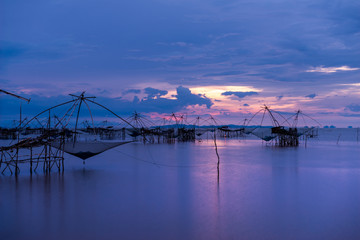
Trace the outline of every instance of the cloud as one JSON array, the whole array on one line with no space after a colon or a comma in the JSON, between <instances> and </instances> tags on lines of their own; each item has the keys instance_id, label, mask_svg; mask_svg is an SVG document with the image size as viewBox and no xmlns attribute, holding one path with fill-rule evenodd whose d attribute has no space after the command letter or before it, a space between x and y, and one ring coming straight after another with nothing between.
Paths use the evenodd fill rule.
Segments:
<instances>
[{"instance_id":1,"label":"cloud","mask_svg":"<svg viewBox=\"0 0 360 240\"><path fill-rule=\"evenodd\" d=\"M191 89L180 86L176 89L177 94L173 96L176 99L170 99L162 97L162 96L167 94L168 91L151 88L152 87L145 88L145 92L150 96L140 100L136 95L131 102L124 100L114 102L114 100L109 98L105 98L101 99L109 106L113 106L115 110L121 114L126 114L134 111L135 110L139 112L148 113L152 112L163 113L168 113L182 111L189 106L193 106L197 105L201 106L205 105L208 109L213 105L212 101L204 95L198 94L194 94L189 90Z\"/></svg>"},{"instance_id":2,"label":"cloud","mask_svg":"<svg viewBox=\"0 0 360 240\"><path fill-rule=\"evenodd\" d=\"M163 42L159 42L156 44L163 46L170 46L185 47L189 47L194 45L191 43L184 42L180 41L176 42L169 43Z\"/></svg>"},{"instance_id":3,"label":"cloud","mask_svg":"<svg viewBox=\"0 0 360 240\"><path fill-rule=\"evenodd\" d=\"M134 96L133 100L133 104L134 102L135 104L140 102L140 100L138 96Z\"/></svg>"},{"instance_id":4,"label":"cloud","mask_svg":"<svg viewBox=\"0 0 360 240\"><path fill-rule=\"evenodd\" d=\"M327 67L322 66L318 67L314 67L308 70L305 71L308 72L312 72L329 73L335 73L341 71L355 71L360 69L360 68L352 68L348 66L334 67Z\"/></svg>"},{"instance_id":5,"label":"cloud","mask_svg":"<svg viewBox=\"0 0 360 240\"><path fill-rule=\"evenodd\" d=\"M148 87L144 89L144 93L148 95L147 98L150 99L158 98L167 94L168 92L169 91L156 89L154 88Z\"/></svg>"},{"instance_id":6,"label":"cloud","mask_svg":"<svg viewBox=\"0 0 360 240\"><path fill-rule=\"evenodd\" d=\"M212 73L204 74L203 77L221 76L228 76L239 75L247 72L243 71L226 71L228 72Z\"/></svg>"},{"instance_id":7,"label":"cloud","mask_svg":"<svg viewBox=\"0 0 360 240\"><path fill-rule=\"evenodd\" d=\"M175 42L170 44L173 46L180 46L181 47L192 46L192 44L184 42Z\"/></svg>"},{"instance_id":8,"label":"cloud","mask_svg":"<svg viewBox=\"0 0 360 240\"><path fill-rule=\"evenodd\" d=\"M2 41L0 41L0 58L4 59L5 58L11 58L19 56L25 53L27 50L24 46L13 43L6 42Z\"/></svg>"},{"instance_id":9,"label":"cloud","mask_svg":"<svg viewBox=\"0 0 360 240\"><path fill-rule=\"evenodd\" d=\"M305 97L313 99L314 98L317 96L314 92L313 94L306 95Z\"/></svg>"},{"instance_id":10,"label":"cloud","mask_svg":"<svg viewBox=\"0 0 360 240\"><path fill-rule=\"evenodd\" d=\"M283 95L279 95L281 96L277 96L276 98L279 102L283 97Z\"/></svg>"},{"instance_id":11,"label":"cloud","mask_svg":"<svg viewBox=\"0 0 360 240\"><path fill-rule=\"evenodd\" d=\"M353 104L347 105L345 109L347 109L353 112L360 112L360 105L352 103Z\"/></svg>"},{"instance_id":12,"label":"cloud","mask_svg":"<svg viewBox=\"0 0 360 240\"><path fill-rule=\"evenodd\" d=\"M276 111L276 113L283 115L295 115L295 112L281 111Z\"/></svg>"},{"instance_id":13,"label":"cloud","mask_svg":"<svg viewBox=\"0 0 360 240\"><path fill-rule=\"evenodd\" d=\"M227 91L220 94L224 96L229 96L233 95L239 98L243 98L247 96L258 95L258 93L253 91L243 92Z\"/></svg>"},{"instance_id":14,"label":"cloud","mask_svg":"<svg viewBox=\"0 0 360 240\"><path fill-rule=\"evenodd\" d=\"M130 93L137 94L141 93L141 90L137 89L130 89L126 90L122 93L123 95L130 94Z\"/></svg>"},{"instance_id":15,"label":"cloud","mask_svg":"<svg viewBox=\"0 0 360 240\"><path fill-rule=\"evenodd\" d=\"M342 113L338 115L341 115L339 116L348 117L356 117L356 118L360 117L360 114L354 114Z\"/></svg>"},{"instance_id":16,"label":"cloud","mask_svg":"<svg viewBox=\"0 0 360 240\"><path fill-rule=\"evenodd\" d=\"M6 79L1 79L0 77L0 83L6 84L11 82L10 81Z\"/></svg>"},{"instance_id":17,"label":"cloud","mask_svg":"<svg viewBox=\"0 0 360 240\"><path fill-rule=\"evenodd\" d=\"M200 105L198 106L206 105L207 108L210 108L213 104L211 100L204 95L200 94L192 94L189 88L184 88L186 87L179 86L177 89L177 93L176 97L179 102L183 105L185 106L190 105Z\"/></svg>"},{"instance_id":18,"label":"cloud","mask_svg":"<svg viewBox=\"0 0 360 240\"><path fill-rule=\"evenodd\" d=\"M249 105L250 104L245 104L247 103L243 104L243 106L248 107Z\"/></svg>"},{"instance_id":19,"label":"cloud","mask_svg":"<svg viewBox=\"0 0 360 240\"><path fill-rule=\"evenodd\" d=\"M3 41L0 40L0 70L6 69L5 68L5 66L14 62L15 59L18 59L25 56L29 49L23 45L15 43Z\"/></svg>"}]
</instances>

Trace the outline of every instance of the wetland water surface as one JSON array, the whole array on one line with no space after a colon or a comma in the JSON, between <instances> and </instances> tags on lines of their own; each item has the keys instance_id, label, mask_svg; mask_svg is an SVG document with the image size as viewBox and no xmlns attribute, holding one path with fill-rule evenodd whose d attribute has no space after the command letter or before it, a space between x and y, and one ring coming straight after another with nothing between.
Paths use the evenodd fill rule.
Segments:
<instances>
[{"instance_id":1,"label":"wetland water surface","mask_svg":"<svg viewBox=\"0 0 360 240\"><path fill-rule=\"evenodd\" d=\"M22 170L19 177L9 176L0 176L0 239L6 240L15 239L360 239L360 144L317 141L298 148L281 148L268 147L255 140L236 140L224 141L218 140L219 152L221 158L219 183L217 182L216 157L213 142L209 140L195 143L162 144L146 145L135 143L124 145L89 159L84 166L79 159L66 155L65 172L60 174L54 172L49 175L44 175L41 170L30 176L27 168Z\"/></svg>"}]
</instances>

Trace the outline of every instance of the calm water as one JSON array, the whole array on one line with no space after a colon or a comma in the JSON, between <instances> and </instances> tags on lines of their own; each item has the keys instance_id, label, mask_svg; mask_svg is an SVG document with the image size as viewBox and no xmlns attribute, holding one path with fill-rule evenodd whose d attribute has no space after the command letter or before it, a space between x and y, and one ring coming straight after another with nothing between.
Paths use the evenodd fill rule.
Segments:
<instances>
[{"instance_id":1,"label":"calm water","mask_svg":"<svg viewBox=\"0 0 360 240\"><path fill-rule=\"evenodd\" d=\"M217 182L216 159L213 142L189 143L169 145L156 145L128 144L89 159L84 166L81 160L67 155L65 170L64 174L52 173L46 177L41 171L31 177L24 169L17 179L13 176L0 176L0 240L15 239L360 239L360 144L352 143L343 143L339 144L322 142L309 143L307 148L303 147L282 149L264 146L259 141L251 140L218 141L221 159L220 182Z\"/></svg>"}]
</instances>

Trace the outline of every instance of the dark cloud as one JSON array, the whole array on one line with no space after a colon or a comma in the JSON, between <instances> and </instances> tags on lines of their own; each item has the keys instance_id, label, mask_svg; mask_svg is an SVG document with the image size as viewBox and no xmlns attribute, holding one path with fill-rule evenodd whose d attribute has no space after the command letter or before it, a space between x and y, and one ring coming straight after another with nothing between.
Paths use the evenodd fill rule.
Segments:
<instances>
[{"instance_id":1,"label":"dark cloud","mask_svg":"<svg viewBox=\"0 0 360 240\"><path fill-rule=\"evenodd\" d=\"M125 114L133 112L135 110L139 112L147 113L149 112L166 113L177 112L182 110L188 106L199 105L201 106L204 105L209 109L213 104L211 100L205 96L200 94L194 94L187 88L180 86L176 88L177 94L173 96L177 99L169 99L159 96L155 98L154 97L150 98L147 97L141 100L136 96L134 98L132 102L124 100L119 101L115 104L114 100L108 98L104 98L100 99L106 102L110 106L114 106L117 111L121 114ZM155 94L155 92L163 94L168 91L166 91L150 88L145 88L148 89L148 93L152 93Z\"/></svg>"},{"instance_id":2,"label":"dark cloud","mask_svg":"<svg viewBox=\"0 0 360 240\"><path fill-rule=\"evenodd\" d=\"M323 115L332 115L335 113L331 112L319 112L316 114Z\"/></svg>"},{"instance_id":3,"label":"dark cloud","mask_svg":"<svg viewBox=\"0 0 360 240\"><path fill-rule=\"evenodd\" d=\"M56 60L79 52L80 48L84 50L85 46L80 44L77 47L75 43L73 43L59 40L52 43L44 44L34 44L11 42L5 42L0 40L0 59L11 59L15 58L19 61L31 61L35 59L38 60Z\"/></svg>"},{"instance_id":4,"label":"dark cloud","mask_svg":"<svg viewBox=\"0 0 360 240\"><path fill-rule=\"evenodd\" d=\"M326 4L307 1L292 3L260 0L256 2L245 2L241 4L232 4L201 0L196 4L174 3L165 4L161 1L149 2L142 0L136 3L129 1L122 3L111 1L109 8L102 8L100 3L85 4L86 0L79 0L71 5L63 4L61 8L54 8L54 4L40 8L35 4L27 9L29 25L38 27L34 29L23 27L20 31L25 42L33 42L34 46L39 46L34 57L41 58L46 52L50 54L67 52L72 58L54 63L46 67L57 75L74 74L93 76L93 72L117 76L130 73L136 75L140 72L144 76L152 75L176 85L185 83L178 81L174 83L178 75L178 70L182 70L181 79L199 76L198 84L210 84L215 82L207 77L215 76L223 77L222 84L238 81L231 78L238 75L247 75L254 76L249 81L255 84L269 84L269 80L263 83L261 79L291 82L307 81L311 76L302 77L302 72L309 68L322 65L331 66L353 65L358 63L359 49L359 35L353 32L358 31L359 13L359 4L355 1L348 1L344 4L338 4L333 0L329 0ZM76 40L70 39L53 41L54 35L42 38L33 36L42 36L42 30L51 27L68 36L76 36ZM34 65L32 60L27 62L33 69L36 79L45 78L35 73L42 72L43 65ZM16 34L12 32L13 25L2 26L8 39L16 39ZM4 6L14 9L14 16L20 16L21 9L9 0ZM76 12L82 10L85 22L78 22ZM138 17L134 20L133 16L138 4L145 7L136 11ZM11 18L14 24L23 23L21 19ZM132 29L131 33L124 34L121 29ZM151 30L147 28L150 23L157 28ZM99 33L89 38L89 33L95 31ZM93 18L94 8L99 18ZM40 19L52 18L51 23ZM30 72L22 71L26 75L31 76ZM140 83L142 78L133 79ZM60 18L66 13L67 19ZM129 80L123 77L122 83ZM173 46L192 46L187 48ZM198 4L203 8L193 7ZM287 19L284 23L284 13ZM99 48L88 47L93 45Z\"/></svg>"},{"instance_id":5,"label":"dark cloud","mask_svg":"<svg viewBox=\"0 0 360 240\"><path fill-rule=\"evenodd\" d=\"M132 93L137 94L141 93L141 90L137 89L127 89L129 90L125 90L122 94L124 95Z\"/></svg>"},{"instance_id":6,"label":"dark cloud","mask_svg":"<svg viewBox=\"0 0 360 240\"><path fill-rule=\"evenodd\" d=\"M0 42L0 59L4 59L16 57L21 55L25 53L27 50L25 47L17 44L1 41Z\"/></svg>"},{"instance_id":7,"label":"dark cloud","mask_svg":"<svg viewBox=\"0 0 360 240\"><path fill-rule=\"evenodd\" d=\"M250 104L245 104L247 103L243 104L243 106L248 107L249 105Z\"/></svg>"},{"instance_id":8,"label":"dark cloud","mask_svg":"<svg viewBox=\"0 0 360 240\"><path fill-rule=\"evenodd\" d=\"M144 89L144 93L148 95L147 98L150 99L158 98L167 94L168 92L169 91L156 89L154 88L148 87Z\"/></svg>"},{"instance_id":9,"label":"dark cloud","mask_svg":"<svg viewBox=\"0 0 360 240\"><path fill-rule=\"evenodd\" d=\"M177 99L170 99L161 97L167 94L167 91L151 88L152 87L145 88L145 93L147 93L149 97L144 97L146 98L140 100L136 95L132 102L121 100L116 105L112 99L103 99L111 106L115 106L119 113L126 114L135 110L139 112L143 112L146 113L150 112L165 113L177 112L182 110L188 106L192 106L197 105L201 106L204 105L209 108L213 105L212 101L204 95L191 93L190 89L180 86L176 88L177 94L173 96Z\"/></svg>"},{"instance_id":10,"label":"dark cloud","mask_svg":"<svg viewBox=\"0 0 360 240\"><path fill-rule=\"evenodd\" d=\"M258 93L256 92L251 91L247 92L239 92L231 91L228 91L224 92L220 95L229 96L233 95L239 98L243 98L247 96L258 95Z\"/></svg>"},{"instance_id":11,"label":"dark cloud","mask_svg":"<svg viewBox=\"0 0 360 240\"><path fill-rule=\"evenodd\" d=\"M140 102L140 100L138 96L134 96L133 101L134 104L136 104Z\"/></svg>"},{"instance_id":12,"label":"dark cloud","mask_svg":"<svg viewBox=\"0 0 360 240\"><path fill-rule=\"evenodd\" d=\"M351 104L345 107L347 108L344 109L347 109L353 112L360 112L360 105L359 104L355 104L353 103Z\"/></svg>"},{"instance_id":13,"label":"dark cloud","mask_svg":"<svg viewBox=\"0 0 360 240\"><path fill-rule=\"evenodd\" d=\"M10 83L10 81L6 79L1 79L0 77L0 83L7 84L5 83Z\"/></svg>"},{"instance_id":14,"label":"dark cloud","mask_svg":"<svg viewBox=\"0 0 360 240\"><path fill-rule=\"evenodd\" d=\"M228 71L228 72L212 73L204 74L203 77L221 76L228 76L237 75L245 73L244 71Z\"/></svg>"},{"instance_id":15,"label":"dark cloud","mask_svg":"<svg viewBox=\"0 0 360 240\"><path fill-rule=\"evenodd\" d=\"M185 106L190 105L206 105L207 108L210 108L213 104L211 100L204 95L200 94L192 94L189 88L184 88L186 87L179 86L177 89L177 95L176 97L181 104Z\"/></svg>"},{"instance_id":16,"label":"dark cloud","mask_svg":"<svg viewBox=\"0 0 360 240\"><path fill-rule=\"evenodd\" d=\"M3 40L2 42L0 37L0 70L3 70L7 65L12 63L14 60L15 59L24 55L27 51L27 50L24 46L17 44L12 43L4 41Z\"/></svg>"},{"instance_id":17,"label":"dark cloud","mask_svg":"<svg viewBox=\"0 0 360 240\"><path fill-rule=\"evenodd\" d=\"M340 116L347 117L360 117L360 114L356 114L342 113L343 114L339 114Z\"/></svg>"},{"instance_id":18,"label":"dark cloud","mask_svg":"<svg viewBox=\"0 0 360 240\"><path fill-rule=\"evenodd\" d=\"M312 94L306 95L305 97L313 99L314 98L318 95L314 93Z\"/></svg>"}]
</instances>

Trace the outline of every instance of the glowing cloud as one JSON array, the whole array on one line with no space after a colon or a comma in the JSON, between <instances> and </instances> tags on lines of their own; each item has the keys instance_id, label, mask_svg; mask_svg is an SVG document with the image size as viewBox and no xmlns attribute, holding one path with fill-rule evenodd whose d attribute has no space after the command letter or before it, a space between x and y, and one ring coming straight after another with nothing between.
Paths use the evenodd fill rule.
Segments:
<instances>
[{"instance_id":1,"label":"glowing cloud","mask_svg":"<svg viewBox=\"0 0 360 240\"><path fill-rule=\"evenodd\" d=\"M340 71L355 71L360 69L360 68L352 68L348 66L334 67L327 67L322 66L318 67L314 67L309 70L306 70L306 72L312 72L329 73L334 73Z\"/></svg>"},{"instance_id":2,"label":"glowing cloud","mask_svg":"<svg viewBox=\"0 0 360 240\"><path fill-rule=\"evenodd\" d=\"M228 92L262 92L262 89L258 89L250 86L202 86L200 87L191 87L191 91L195 92L196 93L206 93L206 96L210 98L219 99L224 99L224 94L221 93Z\"/></svg>"}]
</instances>

